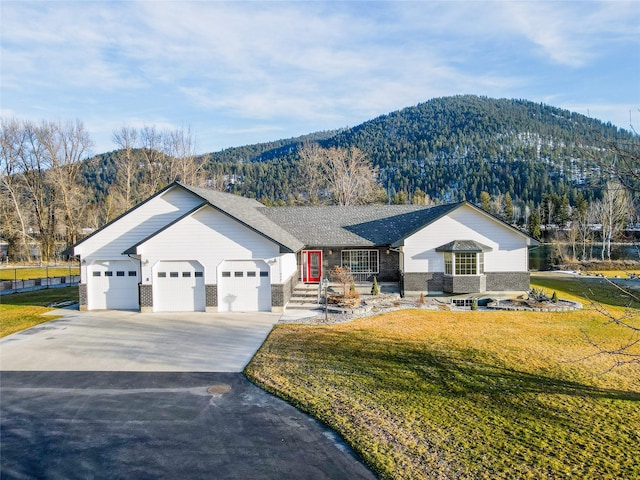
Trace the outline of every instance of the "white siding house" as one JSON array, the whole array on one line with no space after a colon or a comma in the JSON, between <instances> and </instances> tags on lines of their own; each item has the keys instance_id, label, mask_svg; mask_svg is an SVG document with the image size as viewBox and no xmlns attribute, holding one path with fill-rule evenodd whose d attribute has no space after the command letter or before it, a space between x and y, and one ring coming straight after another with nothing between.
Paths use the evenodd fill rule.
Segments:
<instances>
[{"instance_id":1,"label":"white siding house","mask_svg":"<svg viewBox=\"0 0 640 480\"><path fill-rule=\"evenodd\" d=\"M528 247L536 243L532 238L472 205L464 202L430 207L407 205L292 207L264 207L257 201L225 193L173 183L66 251L81 258L80 304L82 309L127 309L148 311L283 311L297 282L319 283L334 265L348 266L360 281L396 281L408 293L465 293L529 289Z\"/></svg>"}]
</instances>

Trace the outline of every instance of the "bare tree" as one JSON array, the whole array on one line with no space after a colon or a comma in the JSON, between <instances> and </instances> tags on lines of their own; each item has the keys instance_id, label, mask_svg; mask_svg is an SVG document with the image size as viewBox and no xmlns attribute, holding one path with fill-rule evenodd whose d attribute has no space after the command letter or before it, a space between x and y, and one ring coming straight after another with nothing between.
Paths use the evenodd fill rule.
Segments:
<instances>
[{"instance_id":1,"label":"bare tree","mask_svg":"<svg viewBox=\"0 0 640 480\"><path fill-rule=\"evenodd\" d=\"M79 183L79 178L81 163L88 155L93 143L83 125L80 121L63 123L45 122L37 129L39 140L48 158L50 169L48 173L52 178L59 200L59 204L63 217L63 222L65 230L65 238L67 245L76 243L87 203L86 193Z\"/></svg>"},{"instance_id":2,"label":"bare tree","mask_svg":"<svg viewBox=\"0 0 640 480\"><path fill-rule=\"evenodd\" d=\"M137 177L140 172L141 163L139 158L134 154L138 144L139 135L135 128L123 126L121 129L114 131L112 137L113 141L119 148L115 161L116 165L116 181L114 191L111 193L121 198L122 207L122 211L128 210L139 200L134 193L134 188L137 183Z\"/></svg>"},{"instance_id":3,"label":"bare tree","mask_svg":"<svg viewBox=\"0 0 640 480\"><path fill-rule=\"evenodd\" d=\"M630 195L637 195L640 191L640 138L634 130L633 134L628 141L620 142L606 142L607 148L614 154L615 160L612 165L602 165L603 169L619 181L608 184L603 196L602 205L595 209L603 213L608 233L603 233L603 237L613 236L615 222L621 222L620 217L627 217L630 200ZM640 298L636 292L611 281L607 280L613 287L619 290L621 294L630 299L628 306L621 314L604 307L593 294L590 295L594 308L607 319L607 324L622 328L628 333L628 340L614 347L606 346L592 339L585 333L589 342L596 348L596 355L606 355L613 360L611 369L628 364L640 364L640 354L637 349L640 344ZM610 257L610 243L608 249Z\"/></svg>"},{"instance_id":4,"label":"bare tree","mask_svg":"<svg viewBox=\"0 0 640 480\"><path fill-rule=\"evenodd\" d=\"M3 119L1 124L0 155L0 207L3 219L0 228L0 233L9 243L9 253L18 259L27 259L29 255L29 242L33 240L27 229L29 210L23 196L24 188L24 178L21 174L21 163L20 158L26 142L25 133L20 122L16 119L7 120Z\"/></svg>"},{"instance_id":5,"label":"bare tree","mask_svg":"<svg viewBox=\"0 0 640 480\"><path fill-rule=\"evenodd\" d=\"M320 203L322 197L329 198L335 204L346 206L378 202L382 191L377 183L377 175L378 171L362 151L354 147L347 149L333 147L325 150L314 144L307 144L300 152L300 162L299 166L302 180L310 203Z\"/></svg>"},{"instance_id":6,"label":"bare tree","mask_svg":"<svg viewBox=\"0 0 640 480\"><path fill-rule=\"evenodd\" d=\"M596 217L601 225L602 241L602 248L601 259L611 259L611 244L616 235L623 229L632 208L629 193L620 183L609 181L603 192L603 198L594 204L595 212Z\"/></svg>"},{"instance_id":7,"label":"bare tree","mask_svg":"<svg viewBox=\"0 0 640 480\"><path fill-rule=\"evenodd\" d=\"M186 129L180 129L164 133L165 154L170 158L170 167L169 182L178 181L194 186L201 186L205 184L204 167L203 162L197 158L195 151L195 140L191 132L190 126Z\"/></svg>"},{"instance_id":8,"label":"bare tree","mask_svg":"<svg viewBox=\"0 0 640 480\"><path fill-rule=\"evenodd\" d=\"M321 199L324 195L327 189L327 181L325 167L327 162L326 151L320 147L317 143L305 143L298 153L300 158L298 165L299 178L303 180L302 187L304 190L303 195L307 197L307 202L312 205L317 205L321 203Z\"/></svg>"}]
</instances>

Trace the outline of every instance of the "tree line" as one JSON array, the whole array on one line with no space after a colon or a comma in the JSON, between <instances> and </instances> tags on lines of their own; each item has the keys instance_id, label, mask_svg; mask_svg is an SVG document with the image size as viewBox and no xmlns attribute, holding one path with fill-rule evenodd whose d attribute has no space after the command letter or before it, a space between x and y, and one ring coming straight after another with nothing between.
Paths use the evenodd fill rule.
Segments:
<instances>
[{"instance_id":1,"label":"tree line","mask_svg":"<svg viewBox=\"0 0 640 480\"><path fill-rule=\"evenodd\" d=\"M635 171L637 135L574 113L530 102L462 96L437 99L385 115L355 127L198 155L191 129L160 130L152 126L134 128L125 126L113 132L114 151L88 158L93 144L81 122L34 122L3 118L0 194L1 236L8 244L11 258L27 258L30 245L39 244L43 259L54 257L62 247L74 243L89 230L97 229L174 180L254 198L266 205L281 205L386 203L426 205L463 200L472 202L537 237L555 232L569 242L578 258L587 256L586 247L599 238L610 244L626 223L636 223L634 198L607 192L638 191ZM625 165L629 171L622 179L614 175Z\"/></svg>"}]
</instances>

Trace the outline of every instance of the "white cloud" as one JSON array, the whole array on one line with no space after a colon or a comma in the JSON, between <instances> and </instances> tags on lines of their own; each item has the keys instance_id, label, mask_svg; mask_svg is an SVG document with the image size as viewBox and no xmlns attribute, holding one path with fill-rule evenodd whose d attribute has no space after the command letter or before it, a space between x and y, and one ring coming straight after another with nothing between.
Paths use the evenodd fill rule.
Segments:
<instances>
[{"instance_id":1,"label":"white cloud","mask_svg":"<svg viewBox=\"0 0 640 480\"><path fill-rule=\"evenodd\" d=\"M465 93L536 99L555 95L559 102L579 104L581 100L570 98L567 73L574 70L590 76L612 49L627 48L638 40L639 6L634 2L487 2L465 1L437 2L158 2L4 1L2 5L1 31L3 108L25 115L70 116L91 120L95 128L106 131L96 120L116 126L139 121L149 124L216 123L221 132L252 133L285 131L305 125L334 128L357 122L438 96ZM584 99L585 104L603 94Z\"/></svg>"}]
</instances>

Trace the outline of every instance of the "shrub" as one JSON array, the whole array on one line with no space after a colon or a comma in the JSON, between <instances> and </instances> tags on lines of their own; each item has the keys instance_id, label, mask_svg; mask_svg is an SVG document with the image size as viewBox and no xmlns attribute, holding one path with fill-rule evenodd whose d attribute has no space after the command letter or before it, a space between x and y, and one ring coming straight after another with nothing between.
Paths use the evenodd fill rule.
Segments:
<instances>
[{"instance_id":1,"label":"shrub","mask_svg":"<svg viewBox=\"0 0 640 480\"><path fill-rule=\"evenodd\" d=\"M379 295L380 293L379 287L377 281L377 279L374 275L373 279L373 283L371 291L371 294L375 296Z\"/></svg>"},{"instance_id":2,"label":"shrub","mask_svg":"<svg viewBox=\"0 0 640 480\"><path fill-rule=\"evenodd\" d=\"M347 297L347 285L353 284L354 278L349 268L336 265L330 271L330 276L333 281L342 285L343 291L343 295Z\"/></svg>"},{"instance_id":3,"label":"shrub","mask_svg":"<svg viewBox=\"0 0 640 480\"><path fill-rule=\"evenodd\" d=\"M478 310L478 302L477 298L473 298L470 309L473 311Z\"/></svg>"}]
</instances>

